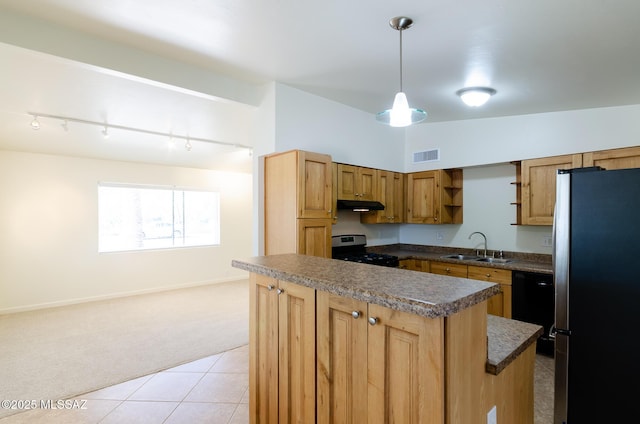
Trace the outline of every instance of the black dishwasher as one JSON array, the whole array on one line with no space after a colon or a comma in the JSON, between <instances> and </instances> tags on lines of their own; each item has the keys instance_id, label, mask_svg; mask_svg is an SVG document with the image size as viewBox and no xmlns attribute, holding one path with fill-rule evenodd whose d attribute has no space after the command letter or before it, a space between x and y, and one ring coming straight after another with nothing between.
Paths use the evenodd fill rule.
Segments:
<instances>
[{"instance_id":1,"label":"black dishwasher","mask_svg":"<svg viewBox=\"0 0 640 424\"><path fill-rule=\"evenodd\" d=\"M544 332L541 337L537 340L537 352L543 354L550 356L554 356L554 340L549 337L549 332L554 322L555 306L555 292L554 288L553 275L549 274L520 271L514 271L512 274L512 318L516 320L537 324L544 327Z\"/></svg>"}]
</instances>

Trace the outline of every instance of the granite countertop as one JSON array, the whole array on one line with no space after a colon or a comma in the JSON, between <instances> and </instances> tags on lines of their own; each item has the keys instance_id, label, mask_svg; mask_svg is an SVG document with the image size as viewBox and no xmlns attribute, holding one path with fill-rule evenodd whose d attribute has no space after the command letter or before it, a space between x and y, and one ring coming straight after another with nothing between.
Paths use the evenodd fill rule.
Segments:
<instances>
[{"instance_id":1,"label":"granite countertop","mask_svg":"<svg viewBox=\"0 0 640 424\"><path fill-rule=\"evenodd\" d=\"M283 254L248 258L244 260L232 260L232 266L248 271L292 282L304 286L418 315L433 318L451 315L485 300L499 292L499 285L486 282L380 266L295 254Z\"/></svg>"},{"instance_id":2,"label":"granite countertop","mask_svg":"<svg viewBox=\"0 0 640 424\"><path fill-rule=\"evenodd\" d=\"M499 285L491 283L408 270L294 254L274 255L253 257L242 260L232 260L232 266L244 270L342 296L377 304L397 310L431 318L446 317L483 301L499 292ZM542 335L543 330L541 326L504 318L487 315L488 358L486 368L487 373L497 375Z\"/></svg>"},{"instance_id":3,"label":"granite countertop","mask_svg":"<svg viewBox=\"0 0 640 424\"><path fill-rule=\"evenodd\" d=\"M472 249L453 248L447 247L422 245L400 244L393 244L391 245L371 246L366 248L368 252L384 253L396 256L401 260L406 259L414 259L427 260L487 267L506 269L514 271L521 271L536 272L548 274L552 274L553 272L551 255L537 254L517 252L504 252L504 257L513 260L507 263L494 263L482 262L471 260L463 260L451 258L444 258L441 256L454 254L475 255L476 251Z\"/></svg>"},{"instance_id":4,"label":"granite countertop","mask_svg":"<svg viewBox=\"0 0 640 424\"><path fill-rule=\"evenodd\" d=\"M512 362L523 352L541 336L544 330L542 326L538 325L491 315L487 315L488 356L488 360L486 366L486 371L491 374L497 375Z\"/></svg>"}]
</instances>

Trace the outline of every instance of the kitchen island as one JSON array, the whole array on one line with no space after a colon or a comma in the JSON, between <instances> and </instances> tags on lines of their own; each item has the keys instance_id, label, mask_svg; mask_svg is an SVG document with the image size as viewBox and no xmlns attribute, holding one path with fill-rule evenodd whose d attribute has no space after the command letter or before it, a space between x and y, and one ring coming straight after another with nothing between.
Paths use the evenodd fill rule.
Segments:
<instances>
[{"instance_id":1,"label":"kitchen island","mask_svg":"<svg viewBox=\"0 0 640 424\"><path fill-rule=\"evenodd\" d=\"M294 254L283 254L232 261L232 266L251 272L250 363L250 414L252 423L288 422L419 423L485 423L489 412L495 408L498 423L533 423L533 373L536 340L543 329L539 326L487 315L486 300L497 293L499 286L487 282Z\"/></svg>"}]
</instances>

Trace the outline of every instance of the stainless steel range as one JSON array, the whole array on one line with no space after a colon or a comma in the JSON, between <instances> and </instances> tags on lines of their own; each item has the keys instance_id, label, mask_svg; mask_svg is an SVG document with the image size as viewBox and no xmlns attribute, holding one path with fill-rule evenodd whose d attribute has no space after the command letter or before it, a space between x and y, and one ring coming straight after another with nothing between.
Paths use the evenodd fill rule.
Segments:
<instances>
[{"instance_id":1,"label":"stainless steel range","mask_svg":"<svg viewBox=\"0 0 640 424\"><path fill-rule=\"evenodd\" d=\"M399 261L398 257L392 255L366 252L366 235L338 235L332 237L332 258L355 262L365 263L375 265L393 267L399 267Z\"/></svg>"}]
</instances>

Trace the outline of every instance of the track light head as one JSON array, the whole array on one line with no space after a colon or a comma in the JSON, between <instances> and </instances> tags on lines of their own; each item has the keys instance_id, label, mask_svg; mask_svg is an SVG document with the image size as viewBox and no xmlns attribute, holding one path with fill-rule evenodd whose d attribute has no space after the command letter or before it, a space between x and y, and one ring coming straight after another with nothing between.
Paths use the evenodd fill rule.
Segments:
<instances>
[{"instance_id":1,"label":"track light head","mask_svg":"<svg viewBox=\"0 0 640 424\"><path fill-rule=\"evenodd\" d=\"M41 129L40 128L40 124L38 120L38 116L37 115L33 115L33 119L30 125L31 125L32 129L37 130Z\"/></svg>"}]
</instances>

